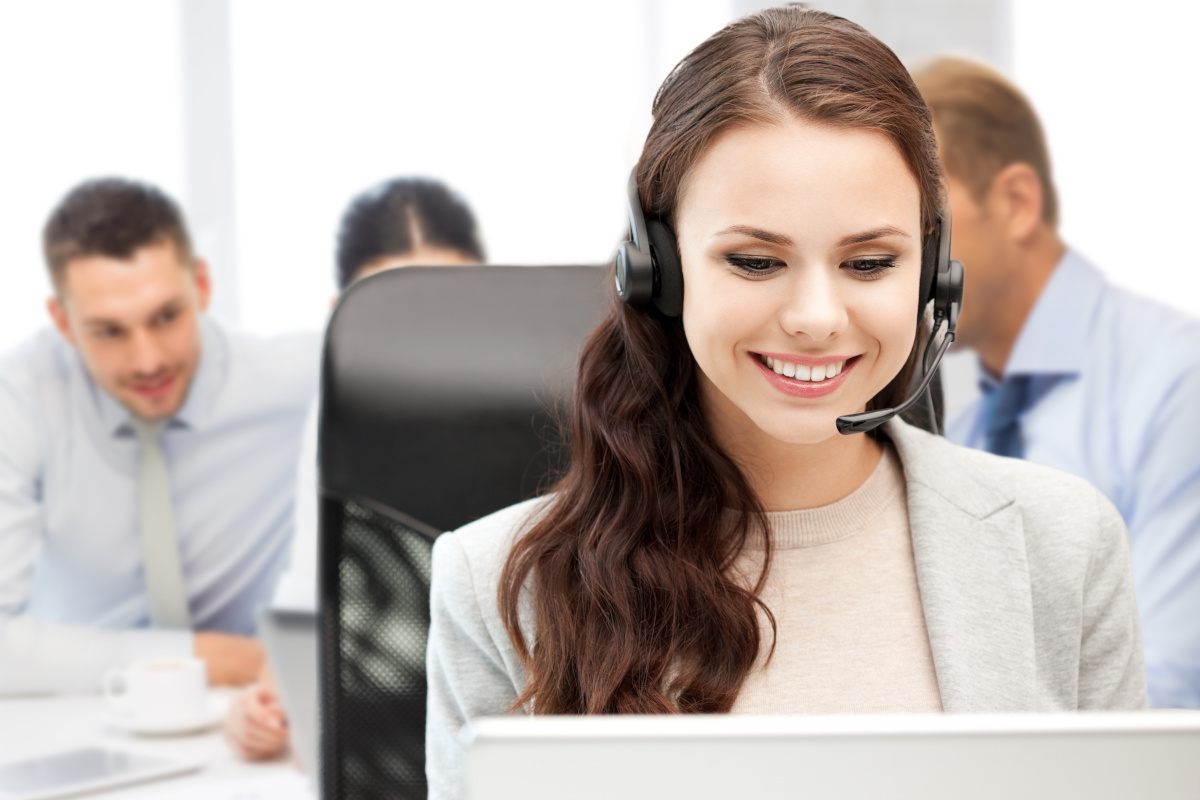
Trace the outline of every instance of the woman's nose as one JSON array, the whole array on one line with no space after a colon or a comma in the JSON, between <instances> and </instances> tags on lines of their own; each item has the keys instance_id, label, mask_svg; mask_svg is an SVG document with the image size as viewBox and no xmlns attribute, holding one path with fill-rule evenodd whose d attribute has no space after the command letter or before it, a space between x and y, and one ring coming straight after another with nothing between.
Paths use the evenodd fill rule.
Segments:
<instances>
[{"instance_id":1,"label":"woman's nose","mask_svg":"<svg viewBox=\"0 0 1200 800\"><path fill-rule=\"evenodd\" d=\"M780 324L789 335L806 338L815 343L824 342L834 338L845 330L849 319L844 300L839 293L836 278L832 270L823 266L812 266L797 270L787 289L788 293L780 314Z\"/></svg>"}]
</instances>

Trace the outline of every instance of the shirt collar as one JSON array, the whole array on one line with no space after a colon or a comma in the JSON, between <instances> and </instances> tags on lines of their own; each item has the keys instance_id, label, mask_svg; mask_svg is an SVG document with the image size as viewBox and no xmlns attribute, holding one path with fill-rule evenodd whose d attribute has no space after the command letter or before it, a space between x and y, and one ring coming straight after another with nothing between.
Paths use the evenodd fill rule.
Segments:
<instances>
[{"instance_id":1,"label":"shirt collar","mask_svg":"<svg viewBox=\"0 0 1200 800\"><path fill-rule=\"evenodd\" d=\"M216 324L203 315L200 320L201 354L199 363L183 405L168 422L168 428L184 428L194 430L202 427L224 384L227 371L228 353L225 340ZM88 377L104 429L114 436L128 436L133 434L133 430L129 425L130 411L96 384Z\"/></svg>"},{"instance_id":2,"label":"shirt collar","mask_svg":"<svg viewBox=\"0 0 1200 800\"><path fill-rule=\"evenodd\" d=\"M1006 366L1005 375L1076 375L1083 370L1094 319L1106 287L1104 276L1075 252L1068 249L1050 277L1022 328Z\"/></svg>"}]
</instances>

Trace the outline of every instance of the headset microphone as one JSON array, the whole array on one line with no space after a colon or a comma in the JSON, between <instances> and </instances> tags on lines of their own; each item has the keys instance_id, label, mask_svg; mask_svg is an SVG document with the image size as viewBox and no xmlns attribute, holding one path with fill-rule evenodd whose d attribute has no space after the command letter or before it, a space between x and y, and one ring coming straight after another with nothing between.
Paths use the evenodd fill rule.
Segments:
<instances>
[{"instance_id":1,"label":"headset microphone","mask_svg":"<svg viewBox=\"0 0 1200 800\"><path fill-rule=\"evenodd\" d=\"M927 365L922 382L906 400L896 407L837 417L836 423L839 433L850 434L870 431L912 406L928 389L946 351L953 341L962 301L964 276L963 264L950 258L951 222L948 209L942 215L935 230L923 242L919 319L930 301L933 305L933 329L925 351ZM635 170L628 182L629 240L621 244L615 255L615 282L618 295L623 302L637 306L654 305L664 316L677 317L682 313L683 277L675 236L660 219L645 217L638 191ZM928 355L936 336L942 329L946 331L930 365Z\"/></svg>"},{"instance_id":2,"label":"headset microphone","mask_svg":"<svg viewBox=\"0 0 1200 800\"><path fill-rule=\"evenodd\" d=\"M926 369L924 377L917 389L897 407L837 417L836 424L838 432L846 435L870 431L911 407L929 388L943 357L949 346L955 340L955 333L948 329L935 354L932 365ZM932 346L934 337L941 328L948 323L948 319L935 322L934 331L927 346Z\"/></svg>"}]
</instances>

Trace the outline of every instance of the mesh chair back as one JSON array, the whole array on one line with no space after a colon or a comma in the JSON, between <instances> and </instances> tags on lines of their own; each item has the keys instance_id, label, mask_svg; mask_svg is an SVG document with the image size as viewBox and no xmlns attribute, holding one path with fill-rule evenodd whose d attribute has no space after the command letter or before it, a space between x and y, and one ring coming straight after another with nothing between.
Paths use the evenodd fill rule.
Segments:
<instances>
[{"instance_id":1,"label":"mesh chair back","mask_svg":"<svg viewBox=\"0 0 1200 800\"><path fill-rule=\"evenodd\" d=\"M375 275L347 290L331 320L325 344L319 450L321 485L320 549L321 683L321 791L324 799L424 798L425 652L429 622L430 553L435 536L535 494L559 465L550 435L553 414L568 401L580 343L605 312L611 293L609 272L601 267L488 267L405 268Z\"/></svg>"}]
</instances>

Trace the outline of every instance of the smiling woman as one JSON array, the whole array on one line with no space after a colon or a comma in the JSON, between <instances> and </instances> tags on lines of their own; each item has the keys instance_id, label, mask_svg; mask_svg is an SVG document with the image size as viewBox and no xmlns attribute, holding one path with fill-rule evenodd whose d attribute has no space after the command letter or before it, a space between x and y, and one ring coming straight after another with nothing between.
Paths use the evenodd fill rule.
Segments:
<instances>
[{"instance_id":1,"label":"smiling woman","mask_svg":"<svg viewBox=\"0 0 1200 800\"><path fill-rule=\"evenodd\" d=\"M918 340L937 256L944 195L929 114L909 75L891 51L860 27L826 13L790 6L752 14L715 34L682 61L660 89L632 191L634 240L618 253L618 298L581 353L572 424L570 467L551 495L502 511L439 539L434 551L427 760L431 798L460 796L464 764L458 730L474 716L504 713L784 713L1053 710L1144 707L1145 685L1125 530L1116 512L1091 486L1048 469L955 447L896 419L869 435L840 435L839 416L895 406L918 366ZM654 292L630 291L630 244L642 252L645 237L653 254ZM682 304L668 297L681 284Z\"/></svg>"},{"instance_id":2,"label":"smiling woman","mask_svg":"<svg viewBox=\"0 0 1200 800\"><path fill-rule=\"evenodd\" d=\"M850 130L790 117L775 123L736 127L717 137L692 168L680 197L676 218L685 287L683 319L688 345L700 371L698 388L710 429L726 453L755 452L768 440L814 447L825 441L840 453L849 444L830 437L837 416L860 411L898 375L914 350L923 236L920 189L897 147L883 134L868 130ZM765 502L768 509L819 506L824 498L794 497ZM872 469L879 455L871 440L858 438L851 444L875 456L857 459L859 471ZM843 459L821 458L826 467ZM763 393L763 377L775 391Z\"/></svg>"}]
</instances>

